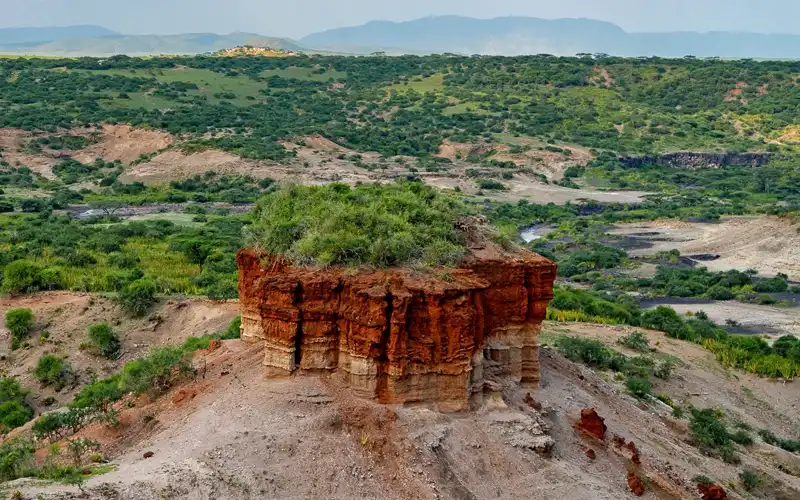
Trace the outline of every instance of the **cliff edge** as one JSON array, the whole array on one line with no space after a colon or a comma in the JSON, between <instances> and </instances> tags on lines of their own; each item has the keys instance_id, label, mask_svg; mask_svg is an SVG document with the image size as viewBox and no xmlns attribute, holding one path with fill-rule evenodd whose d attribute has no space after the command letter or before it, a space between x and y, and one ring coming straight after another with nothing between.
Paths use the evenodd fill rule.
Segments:
<instances>
[{"instance_id":1,"label":"cliff edge","mask_svg":"<svg viewBox=\"0 0 800 500\"><path fill-rule=\"evenodd\" d=\"M319 269L295 267L281 259L245 249L238 254L242 339L265 344L264 364L269 375L287 375L297 371L339 371L355 394L385 403L429 403L444 411L459 411L481 403L486 383L496 391L509 382L535 387L539 381L538 334L552 296L556 267L549 260L527 251L503 255L487 251L474 251L459 268L422 274L401 268L359 272L339 268Z\"/></svg>"}]
</instances>

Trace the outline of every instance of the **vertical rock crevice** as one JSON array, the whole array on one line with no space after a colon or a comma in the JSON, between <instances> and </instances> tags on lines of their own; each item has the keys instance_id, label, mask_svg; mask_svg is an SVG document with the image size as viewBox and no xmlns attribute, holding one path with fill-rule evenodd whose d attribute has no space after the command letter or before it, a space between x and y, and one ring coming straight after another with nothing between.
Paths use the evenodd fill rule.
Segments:
<instances>
[{"instance_id":1,"label":"vertical rock crevice","mask_svg":"<svg viewBox=\"0 0 800 500\"><path fill-rule=\"evenodd\" d=\"M384 299L386 304L384 316L385 320L385 324L381 335L379 347L379 354L377 360L377 378L376 395L379 401L387 402L391 399L388 388L389 382L389 346L391 337L393 313L394 313L394 297L388 288Z\"/></svg>"}]
</instances>

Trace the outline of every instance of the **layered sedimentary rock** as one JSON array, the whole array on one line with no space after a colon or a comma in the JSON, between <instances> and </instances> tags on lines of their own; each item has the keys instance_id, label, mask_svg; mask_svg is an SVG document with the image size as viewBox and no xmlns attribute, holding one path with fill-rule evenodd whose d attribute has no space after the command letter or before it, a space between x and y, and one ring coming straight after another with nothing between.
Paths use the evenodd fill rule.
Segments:
<instances>
[{"instance_id":1,"label":"layered sedimentary rock","mask_svg":"<svg viewBox=\"0 0 800 500\"><path fill-rule=\"evenodd\" d=\"M416 273L401 268L361 273L337 268L324 270L294 267L281 260L246 249L238 254L242 338L252 342L262 342L266 348L264 362L269 374L284 375L298 371L341 371L354 393L386 403L431 403L446 411L461 410L481 401L485 380L509 381L535 387L539 381L538 336L552 293L556 265L531 252L509 255L474 252L460 269Z\"/></svg>"},{"instance_id":2,"label":"layered sedimentary rock","mask_svg":"<svg viewBox=\"0 0 800 500\"><path fill-rule=\"evenodd\" d=\"M744 166L761 167L767 165L773 157L770 153L711 153L689 152L679 152L660 155L625 157L621 158L622 165L626 168L641 168L646 165L656 165L677 168L718 168L729 165L736 166Z\"/></svg>"}]
</instances>

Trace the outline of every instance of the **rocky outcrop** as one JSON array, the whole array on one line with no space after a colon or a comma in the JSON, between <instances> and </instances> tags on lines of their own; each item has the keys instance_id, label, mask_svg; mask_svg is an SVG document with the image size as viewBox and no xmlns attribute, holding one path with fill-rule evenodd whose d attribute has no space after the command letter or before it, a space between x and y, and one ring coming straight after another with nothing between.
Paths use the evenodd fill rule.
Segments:
<instances>
[{"instance_id":1,"label":"rocky outcrop","mask_svg":"<svg viewBox=\"0 0 800 500\"><path fill-rule=\"evenodd\" d=\"M645 488L643 483L637 474L633 471L629 471L627 475L627 481L628 487L635 496L643 496L645 492Z\"/></svg>"},{"instance_id":2,"label":"rocky outcrop","mask_svg":"<svg viewBox=\"0 0 800 500\"><path fill-rule=\"evenodd\" d=\"M718 485L714 484L710 484L698 483L698 490L702 496L703 500L727 500L728 498L726 492Z\"/></svg>"},{"instance_id":3,"label":"rocky outcrop","mask_svg":"<svg viewBox=\"0 0 800 500\"><path fill-rule=\"evenodd\" d=\"M354 393L386 403L432 403L444 411L460 410L481 402L485 381L512 381L526 386L539 385L538 333L552 294L556 265L530 252L504 256L476 250L459 269L421 273L400 269L359 272L334 268L325 270L295 267L281 260L246 250L238 254L242 339L265 344L264 364L271 375L287 375L297 371L341 371Z\"/></svg>"},{"instance_id":4,"label":"rocky outcrop","mask_svg":"<svg viewBox=\"0 0 800 500\"><path fill-rule=\"evenodd\" d=\"M745 166L760 167L769 163L772 157L770 153L714 153L681 152L659 155L624 157L620 159L622 166L626 168L640 168L646 165L655 165L678 168L718 168L731 165L736 166Z\"/></svg>"},{"instance_id":5,"label":"rocky outcrop","mask_svg":"<svg viewBox=\"0 0 800 500\"><path fill-rule=\"evenodd\" d=\"M607 429L604 418L599 416L595 409L583 409L581 412L581 419L575 424L575 428L580 432L589 437L602 441L604 440Z\"/></svg>"}]
</instances>

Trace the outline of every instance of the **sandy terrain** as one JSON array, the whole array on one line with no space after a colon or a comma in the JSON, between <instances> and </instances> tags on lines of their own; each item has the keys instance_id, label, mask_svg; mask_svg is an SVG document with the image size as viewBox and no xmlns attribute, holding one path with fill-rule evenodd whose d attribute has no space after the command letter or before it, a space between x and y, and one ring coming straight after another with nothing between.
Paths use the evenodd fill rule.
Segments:
<instances>
[{"instance_id":1,"label":"sandy terrain","mask_svg":"<svg viewBox=\"0 0 800 500\"><path fill-rule=\"evenodd\" d=\"M722 325L729 319L738 322L742 331L773 336L791 335L800 336L800 307L782 308L731 301L712 301L700 303L686 303L686 301L671 301L667 299L658 301L659 305L666 305L681 313L704 311L715 323Z\"/></svg>"},{"instance_id":2,"label":"sandy terrain","mask_svg":"<svg viewBox=\"0 0 800 500\"><path fill-rule=\"evenodd\" d=\"M128 125L103 125L99 141L74 154L74 159L82 163L90 163L100 157L109 163L118 160L127 165L136 160L142 155L148 155L164 149L171 145L174 141L173 136L165 132L138 128L134 128Z\"/></svg>"},{"instance_id":3,"label":"sandy terrain","mask_svg":"<svg viewBox=\"0 0 800 500\"><path fill-rule=\"evenodd\" d=\"M800 280L800 224L787 219L771 217L745 217L727 218L718 223L690 223L679 221L657 221L622 225L608 232L613 234L631 236L653 244L648 248L630 251L633 256L653 255L661 251L679 249L682 255L711 254L720 255L719 259L700 263L712 270L744 269L752 268L767 276L785 273L793 280ZM649 233L639 237L636 233Z\"/></svg>"},{"instance_id":4,"label":"sandy terrain","mask_svg":"<svg viewBox=\"0 0 800 500\"><path fill-rule=\"evenodd\" d=\"M106 376L119 370L124 363L139 356L152 346L181 344L187 337L223 332L238 313L238 304L229 302L214 302L202 300L171 300L154 307L152 315L141 319L129 319L109 300L90 294L66 292L53 292L36 294L13 299L0 298L0 318L4 318L7 311L13 308L31 308L34 314L35 330L28 341L29 347L10 352L10 335L0 323L0 368L6 373L17 378L36 395L35 404L50 396L63 403L69 402L77 387L55 393L51 388L41 388L30 372L43 354L52 353L65 356L78 374L78 384L90 382L92 374ZM122 344L122 356L120 360L110 361L78 348L80 344L87 341L88 326L102 322L108 323L120 337ZM51 334L43 344L39 339L44 330Z\"/></svg>"},{"instance_id":5,"label":"sandy terrain","mask_svg":"<svg viewBox=\"0 0 800 500\"><path fill-rule=\"evenodd\" d=\"M657 405L644 406L626 394L620 382L567 361L547 348L542 351L542 385L532 397L544 407L538 412L523 402L524 393L513 389L473 413L439 414L422 407L381 406L351 398L336 379L304 375L281 379L264 379L259 348L230 340L212 354L201 353L195 361L206 368L205 376L157 400L122 411L120 428L90 427L81 434L101 440L117 471L92 479L84 486L85 498L152 499L358 498L425 499L535 499L616 500L633 497L625 484L631 456L607 444L581 437L572 427L583 408L595 407L608 426L607 442L615 434L634 441L641 457L639 473L647 486L646 499L698 499L691 477L706 474L725 485L730 499L750 498L731 490L744 466L772 477L761 498L794 499L800 494L800 459L760 442L742 453L742 464L736 467L705 456L687 443L687 422L672 419ZM797 437L800 427L794 418L800 399L800 385L775 383L720 368L711 355L697 346L666 338L663 334L647 333L660 354L681 359L670 381L657 381L653 392L665 392L677 401L704 407L716 406L757 428L768 428L783 435ZM545 337L561 334L578 334L612 344L630 328L547 324ZM67 498L80 492L76 487L38 484L23 480L6 485L43 498ZM549 458L533 451L548 432L556 444ZM597 453L594 461L585 454L589 447ZM148 451L154 454L149 460L141 457Z\"/></svg>"}]
</instances>

